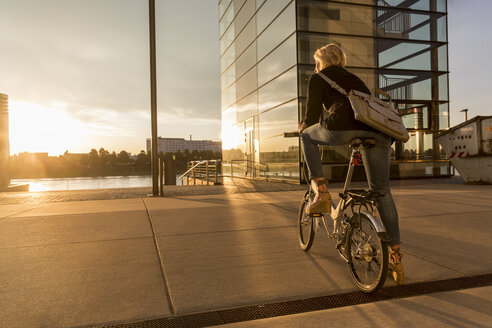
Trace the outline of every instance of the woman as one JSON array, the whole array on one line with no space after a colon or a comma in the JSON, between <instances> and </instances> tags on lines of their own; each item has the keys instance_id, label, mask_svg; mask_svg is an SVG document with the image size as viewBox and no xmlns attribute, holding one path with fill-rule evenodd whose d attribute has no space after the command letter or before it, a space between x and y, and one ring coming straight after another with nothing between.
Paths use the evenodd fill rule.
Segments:
<instances>
[{"instance_id":1,"label":"woman","mask_svg":"<svg viewBox=\"0 0 492 328\"><path fill-rule=\"evenodd\" d=\"M309 80L308 87L307 108L305 118L299 125L304 156L309 172L312 186L316 193L313 203L307 209L307 213L321 213L330 211L331 205L331 200L322 171L322 165L318 145L326 145L335 146L348 144L353 138L374 138L376 142L375 146L361 151L368 181L371 189L381 192L385 196L376 198L376 205L390 238L390 267L393 277L398 284L403 284L404 276L401 260L398 215L394 201L391 194L389 181L390 153L391 138L356 120L349 102L345 96L331 87L318 73L324 74L348 92L353 89L367 93L371 92L360 78L345 70L346 56L341 48L335 44L329 44L315 51L314 57L316 64L315 72ZM328 118L319 123L323 110L323 105L328 111Z\"/></svg>"}]
</instances>

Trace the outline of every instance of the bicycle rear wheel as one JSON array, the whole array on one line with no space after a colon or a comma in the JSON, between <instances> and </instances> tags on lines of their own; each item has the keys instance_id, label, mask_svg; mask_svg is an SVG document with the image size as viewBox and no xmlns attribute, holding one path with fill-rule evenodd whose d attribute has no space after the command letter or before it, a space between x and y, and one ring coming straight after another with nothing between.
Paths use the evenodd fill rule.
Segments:
<instances>
[{"instance_id":1,"label":"bicycle rear wheel","mask_svg":"<svg viewBox=\"0 0 492 328\"><path fill-rule=\"evenodd\" d=\"M314 239L314 225L313 220L314 220L313 216L306 214L305 210L308 203L310 199L310 194L308 190L301 202L299 207L298 220L298 224L299 242L300 246L304 251L308 251L311 247L313 243Z\"/></svg>"},{"instance_id":2,"label":"bicycle rear wheel","mask_svg":"<svg viewBox=\"0 0 492 328\"><path fill-rule=\"evenodd\" d=\"M374 225L366 215L355 213L350 220L349 230L347 233L347 239L346 252L348 260L348 264L352 279L360 290L367 293L374 292L383 286L388 272L388 247L387 243L381 240Z\"/></svg>"}]
</instances>

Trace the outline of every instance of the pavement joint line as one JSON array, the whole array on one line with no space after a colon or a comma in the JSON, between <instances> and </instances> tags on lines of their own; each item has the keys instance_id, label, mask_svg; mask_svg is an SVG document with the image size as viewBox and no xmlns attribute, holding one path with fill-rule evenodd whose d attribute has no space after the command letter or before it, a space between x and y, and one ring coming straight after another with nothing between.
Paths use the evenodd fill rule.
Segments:
<instances>
[{"instance_id":1,"label":"pavement joint line","mask_svg":"<svg viewBox=\"0 0 492 328\"><path fill-rule=\"evenodd\" d=\"M465 214L484 213L490 213L492 210L485 210L483 211L471 211L459 212L443 213L433 214L415 215L403 216L399 216L399 218L413 218L426 217L441 216L450 215Z\"/></svg>"},{"instance_id":2,"label":"pavement joint line","mask_svg":"<svg viewBox=\"0 0 492 328\"><path fill-rule=\"evenodd\" d=\"M289 212L290 213L297 213L298 211L297 209L295 210L287 207L281 206L277 204L271 203L267 203L272 206Z\"/></svg>"},{"instance_id":3,"label":"pavement joint line","mask_svg":"<svg viewBox=\"0 0 492 328\"><path fill-rule=\"evenodd\" d=\"M406 252L402 252L427 262L430 263L440 266L451 271L453 271L463 276L464 277L468 276L467 275L466 273L462 272L447 266L430 260L418 255L414 254L410 253L412 252L404 251Z\"/></svg>"},{"instance_id":4,"label":"pavement joint line","mask_svg":"<svg viewBox=\"0 0 492 328\"><path fill-rule=\"evenodd\" d=\"M145 199L142 199L144 205L146 210L148 219L152 232L154 244L156 249L159 262L160 266L161 274L162 276L165 289L165 292L169 309L172 317L176 316L175 315L175 312L173 303L171 298L169 285L165 274L164 265L161 252L157 241L157 238L154 226L151 217L150 211L145 201Z\"/></svg>"},{"instance_id":5,"label":"pavement joint line","mask_svg":"<svg viewBox=\"0 0 492 328\"><path fill-rule=\"evenodd\" d=\"M40 206L32 208L16 213L0 218L0 220L8 219L12 219L13 216L25 213L35 209L38 209L43 207L47 205L45 204L41 204Z\"/></svg>"},{"instance_id":6,"label":"pavement joint line","mask_svg":"<svg viewBox=\"0 0 492 328\"><path fill-rule=\"evenodd\" d=\"M276 302L236 307L238 308L218 309L201 312L185 314L169 317L133 322L95 326L99 328L125 328L184 327L191 328L206 327L271 318L303 313L339 308L348 306L394 300L426 295L442 292L460 291L465 289L492 286L492 274L483 274L485 275L469 276L433 281L421 282L398 286L389 286L371 294L355 291L338 294L300 299L287 300Z\"/></svg>"},{"instance_id":7,"label":"pavement joint line","mask_svg":"<svg viewBox=\"0 0 492 328\"><path fill-rule=\"evenodd\" d=\"M179 234L169 234L167 235L163 234L159 234L156 236L161 237L176 237L193 235L212 234L224 233L237 232L254 231L258 230L279 229L296 227L296 225L285 225L283 226L259 227L253 228L238 229L232 230L233 229L227 230L221 230L198 232L192 232Z\"/></svg>"},{"instance_id":8,"label":"pavement joint line","mask_svg":"<svg viewBox=\"0 0 492 328\"><path fill-rule=\"evenodd\" d=\"M115 210L111 211L93 212L66 213L58 214L33 215L27 216L12 217L11 214L3 219L10 220L14 220L21 219L27 220L28 219L33 219L33 220L41 218L57 218L61 217L65 218L68 216L72 217L75 216L96 215L119 214L127 214L131 212L136 213L141 213L143 209L133 209L131 210ZM26 212L24 211L13 215L21 214ZM35 208L31 210L38 209Z\"/></svg>"},{"instance_id":9,"label":"pavement joint line","mask_svg":"<svg viewBox=\"0 0 492 328\"><path fill-rule=\"evenodd\" d=\"M172 198L185 201L199 202L202 203L211 203L221 205L228 205L229 203L229 201L225 200L226 201L219 199L215 200L207 199L203 199L187 198L183 198L183 196L177 196Z\"/></svg>"},{"instance_id":10,"label":"pavement joint line","mask_svg":"<svg viewBox=\"0 0 492 328\"><path fill-rule=\"evenodd\" d=\"M439 202L442 202L454 204L467 205L471 205L467 202L461 202L453 200L448 200L439 198ZM420 196L411 196L411 198L428 201L430 200L429 198L425 198ZM484 204L485 206L487 205L485 204Z\"/></svg>"},{"instance_id":11,"label":"pavement joint line","mask_svg":"<svg viewBox=\"0 0 492 328\"><path fill-rule=\"evenodd\" d=\"M153 237L151 236L142 236L140 237L117 238L109 239L89 240L83 241L79 241L60 243L41 244L35 245L13 246L15 247L0 247L0 250L17 249L31 248L38 247L64 246L71 245L81 244L94 243L110 242L117 241L133 240L144 239L149 239Z\"/></svg>"}]
</instances>

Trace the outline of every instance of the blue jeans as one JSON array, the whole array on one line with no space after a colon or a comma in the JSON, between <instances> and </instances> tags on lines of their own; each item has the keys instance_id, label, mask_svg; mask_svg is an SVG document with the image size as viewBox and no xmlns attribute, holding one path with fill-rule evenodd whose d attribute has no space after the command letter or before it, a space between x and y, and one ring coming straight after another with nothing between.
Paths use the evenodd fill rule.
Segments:
<instances>
[{"instance_id":1,"label":"blue jeans","mask_svg":"<svg viewBox=\"0 0 492 328\"><path fill-rule=\"evenodd\" d=\"M302 147L305 160L309 170L310 178L313 179L323 177L321 156L318 145L326 145L333 146L346 145L353 139L358 137L367 138L376 138L376 146L361 151L364 166L370 189L378 191L384 194L384 197L380 197L376 198L376 204L383 223L391 240L389 244L391 246L400 244L400 238L398 216L396 208L390 189L389 177L390 175L390 166L391 138L385 135L369 131L359 130L334 131L325 129L318 123L304 130L301 134Z\"/></svg>"}]
</instances>

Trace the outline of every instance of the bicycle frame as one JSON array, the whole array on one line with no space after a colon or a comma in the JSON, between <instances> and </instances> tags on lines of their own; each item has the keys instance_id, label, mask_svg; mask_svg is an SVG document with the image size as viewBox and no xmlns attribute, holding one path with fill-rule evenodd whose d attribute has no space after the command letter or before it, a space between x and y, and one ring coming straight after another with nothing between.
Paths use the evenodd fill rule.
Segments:
<instances>
[{"instance_id":1,"label":"bicycle frame","mask_svg":"<svg viewBox=\"0 0 492 328\"><path fill-rule=\"evenodd\" d=\"M347 208L353 204L354 200L351 196L348 197L341 197L337 205L334 200L332 203L332 210L330 214L321 215L322 221L327 234L334 239L343 239L344 235L343 227L348 224L342 221L343 217L343 214ZM347 174L342 194L346 194L349 189L355 167L357 164L361 163L361 155L360 151L364 149L364 146L360 145L361 146L353 147L352 151ZM359 208L359 213L366 215L373 224L378 234L384 238L386 238L386 230L383 224L379 218L373 215L374 211L373 205L369 204L373 213L367 211L361 210L362 204ZM325 218L325 215L329 215L333 221L333 230L330 234ZM347 259L341 253L340 255L347 261Z\"/></svg>"}]
</instances>

